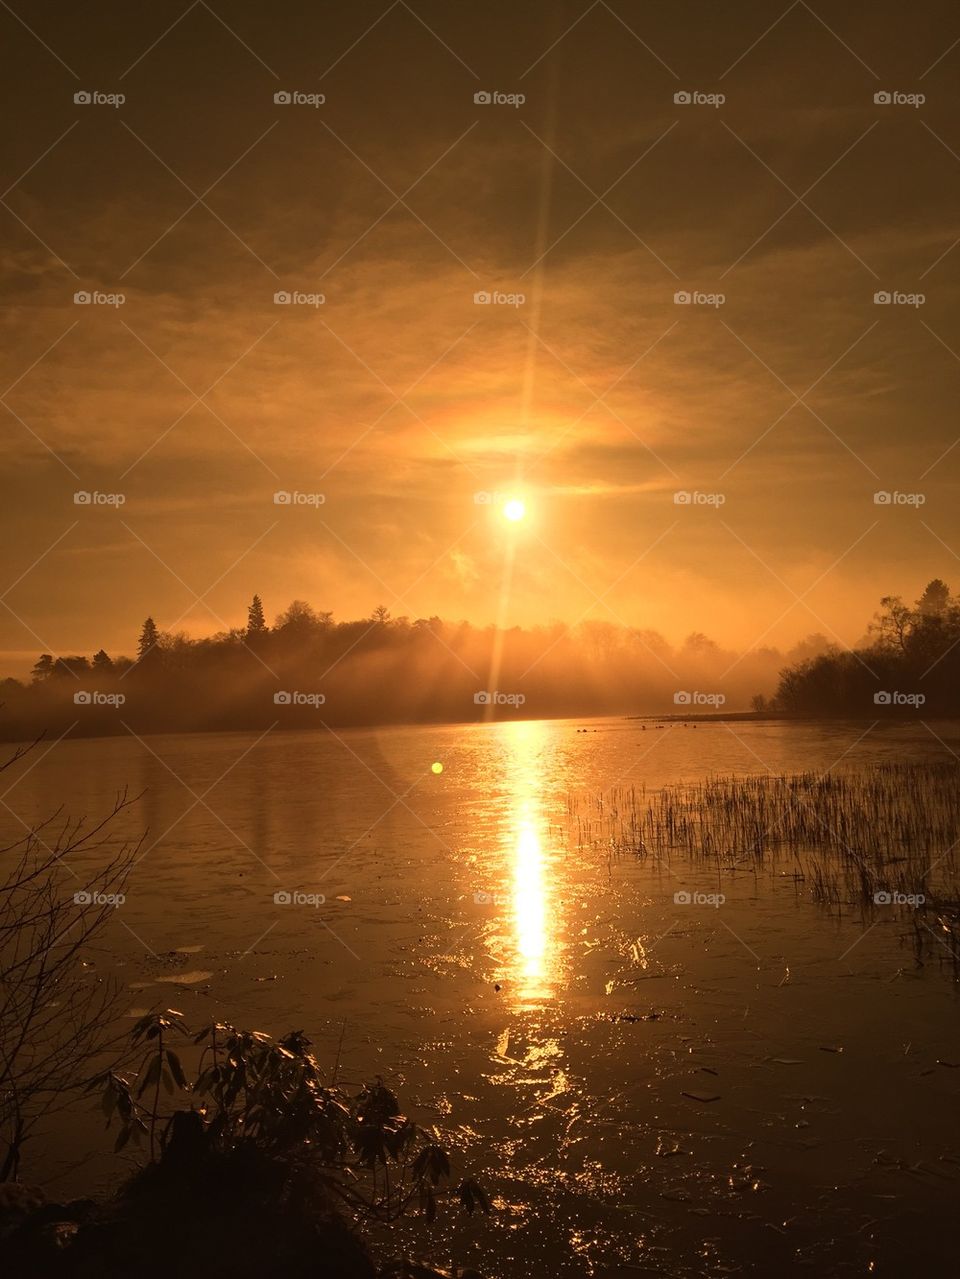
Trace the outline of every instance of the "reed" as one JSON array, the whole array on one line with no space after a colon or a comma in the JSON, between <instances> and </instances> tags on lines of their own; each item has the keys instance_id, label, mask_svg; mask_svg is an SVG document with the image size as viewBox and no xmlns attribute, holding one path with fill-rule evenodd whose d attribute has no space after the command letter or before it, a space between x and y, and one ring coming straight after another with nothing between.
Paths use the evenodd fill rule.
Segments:
<instances>
[{"instance_id":1,"label":"reed","mask_svg":"<svg viewBox=\"0 0 960 1279\"><path fill-rule=\"evenodd\" d=\"M746 869L790 876L815 900L838 904L885 904L884 895L903 897L908 905L935 919L934 925L960 939L960 760L908 763L889 763L834 772L791 775L720 776L650 792L642 787L621 788L569 804L581 845L607 848L613 856L631 855L643 860L711 863L721 876Z\"/></svg>"}]
</instances>

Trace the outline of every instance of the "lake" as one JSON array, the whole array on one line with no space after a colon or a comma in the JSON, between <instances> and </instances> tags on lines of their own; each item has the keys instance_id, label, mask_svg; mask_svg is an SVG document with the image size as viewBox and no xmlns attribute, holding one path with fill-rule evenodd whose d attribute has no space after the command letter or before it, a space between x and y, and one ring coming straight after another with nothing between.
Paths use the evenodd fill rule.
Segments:
<instances>
[{"instance_id":1,"label":"lake","mask_svg":"<svg viewBox=\"0 0 960 1279\"><path fill-rule=\"evenodd\" d=\"M491 1219L445 1218L419 1250L434 1263L470 1262L494 1277L913 1273L954 1258L951 1228L960 1172L960 1031L953 961L946 942L918 961L904 911L820 906L792 875L664 865L618 854L603 835L609 792L634 786L639 794L713 775L843 770L884 761L948 757L960 748L960 724L664 723L607 719L352 731L102 738L41 745L5 775L1 829L9 837L53 811L92 819L108 810L120 788L141 797L117 820L114 841L148 832L123 903L113 914L90 971L121 978L131 1015L159 1004L178 1007L192 1026L218 1018L276 1033L304 1028L319 1056L355 1084L380 1073L416 1120L444 1131L460 1168L482 1179L497 1204ZM52 1194L83 1194L119 1175L99 1114L85 1107L25 1157L25 1179L49 1180Z\"/></svg>"}]
</instances>

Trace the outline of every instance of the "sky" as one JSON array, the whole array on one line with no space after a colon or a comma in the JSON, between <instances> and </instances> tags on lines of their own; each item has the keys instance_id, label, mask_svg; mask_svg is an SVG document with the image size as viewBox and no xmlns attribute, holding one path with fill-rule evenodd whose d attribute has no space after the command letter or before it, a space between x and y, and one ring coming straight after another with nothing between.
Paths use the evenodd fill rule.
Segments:
<instances>
[{"instance_id":1,"label":"sky","mask_svg":"<svg viewBox=\"0 0 960 1279\"><path fill-rule=\"evenodd\" d=\"M960 585L958 272L960 268L960 17L949 3L542 3L257 3L217 0L71 6L13 0L0 6L3 76L2 230L0 667L18 675L41 653L130 653L148 612L162 628L200 636L240 624L255 590L271 618L297 596L345 620L373 611L510 625L597 620L662 632L672 643L701 630L728 647L789 646L812 631L856 643L882 594L916 596L932 576ZM502 518L509 497L525 502L523 521Z\"/></svg>"}]
</instances>

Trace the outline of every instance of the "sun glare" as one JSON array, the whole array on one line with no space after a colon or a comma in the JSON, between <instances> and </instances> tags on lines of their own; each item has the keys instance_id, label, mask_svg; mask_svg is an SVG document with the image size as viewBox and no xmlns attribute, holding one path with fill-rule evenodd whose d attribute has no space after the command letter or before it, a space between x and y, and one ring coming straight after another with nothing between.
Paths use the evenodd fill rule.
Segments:
<instances>
[{"instance_id":1,"label":"sun glare","mask_svg":"<svg viewBox=\"0 0 960 1279\"><path fill-rule=\"evenodd\" d=\"M507 502L503 508L503 514L506 519L510 521L515 522L522 520L525 514L525 505L523 501L519 499L512 499Z\"/></svg>"}]
</instances>

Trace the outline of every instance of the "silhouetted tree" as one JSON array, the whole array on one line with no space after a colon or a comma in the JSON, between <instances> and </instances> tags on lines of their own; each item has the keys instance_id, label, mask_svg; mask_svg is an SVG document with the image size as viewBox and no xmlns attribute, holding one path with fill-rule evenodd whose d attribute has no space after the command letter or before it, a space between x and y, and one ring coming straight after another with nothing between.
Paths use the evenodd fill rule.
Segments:
<instances>
[{"instance_id":1,"label":"silhouetted tree","mask_svg":"<svg viewBox=\"0 0 960 1279\"><path fill-rule=\"evenodd\" d=\"M122 987L108 977L90 983L80 965L114 909L111 900L123 886L141 845L118 847L109 827L131 803L123 794L105 817L88 826L81 821L60 824L51 818L0 847L0 1151L0 1182L16 1179L23 1149L37 1126L62 1111L69 1096L81 1090L93 1058L111 1046ZM17 763L30 748L18 749L0 765L0 774ZM76 864L71 892L64 893L63 868ZM88 863L91 850L103 850L103 869L95 870Z\"/></svg>"},{"instance_id":2,"label":"silhouetted tree","mask_svg":"<svg viewBox=\"0 0 960 1279\"><path fill-rule=\"evenodd\" d=\"M897 649L906 651L908 637L915 621L915 614L903 601L901 596L886 596L881 598L881 611L876 615L870 629L877 634L879 647Z\"/></svg>"},{"instance_id":3,"label":"silhouetted tree","mask_svg":"<svg viewBox=\"0 0 960 1279\"><path fill-rule=\"evenodd\" d=\"M159 632L153 617L147 617L144 622L138 643L138 661L142 662L157 653L159 641Z\"/></svg>"},{"instance_id":4,"label":"silhouetted tree","mask_svg":"<svg viewBox=\"0 0 960 1279\"><path fill-rule=\"evenodd\" d=\"M948 586L940 579L933 579L927 585L916 606L916 611L909 642L910 657L925 670L936 664L948 653L960 635L960 601L952 600Z\"/></svg>"},{"instance_id":5,"label":"silhouetted tree","mask_svg":"<svg viewBox=\"0 0 960 1279\"><path fill-rule=\"evenodd\" d=\"M684 639L683 651L696 654L705 654L715 652L719 649L717 643L701 632L693 632Z\"/></svg>"},{"instance_id":6,"label":"silhouetted tree","mask_svg":"<svg viewBox=\"0 0 960 1279\"><path fill-rule=\"evenodd\" d=\"M939 618L945 616L950 600L950 592L948 587L941 579L937 578L929 582L917 603L917 607L921 616Z\"/></svg>"},{"instance_id":7,"label":"silhouetted tree","mask_svg":"<svg viewBox=\"0 0 960 1279\"><path fill-rule=\"evenodd\" d=\"M100 648L94 655L92 659L92 667L93 671L99 674L105 674L110 673L113 669L114 663L104 649Z\"/></svg>"},{"instance_id":8,"label":"silhouetted tree","mask_svg":"<svg viewBox=\"0 0 960 1279\"><path fill-rule=\"evenodd\" d=\"M75 655L66 657L58 658L55 664L54 674L61 676L72 675L78 677L89 672L90 664L86 656Z\"/></svg>"},{"instance_id":9,"label":"silhouetted tree","mask_svg":"<svg viewBox=\"0 0 960 1279\"><path fill-rule=\"evenodd\" d=\"M248 619L246 631L246 639L253 639L263 635L267 632L267 627L261 597L256 593L248 607Z\"/></svg>"},{"instance_id":10,"label":"silhouetted tree","mask_svg":"<svg viewBox=\"0 0 960 1279\"><path fill-rule=\"evenodd\" d=\"M46 653L41 655L35 664L32 670L32 675L34 683L39 683L44 681L52 675L55 667L55 658L50 654Z\"/></svg>"},{"instance_id":11,"label":"silhouetted tree","mask_svg":"<svg viewBox=\"0 0 960 1279\"><path fill-rule=\"evenodd\" d=\"M382 626L389 620L390 614L386 606L380 605L373 610L372 618Z\"/></svg>"},{"instance_id":12,"label":"silhouetted tree","mask_svg":"<svg viewBox=\"0 0 960 1279\"><path fill-rule=\"evenodd\" d=\"M865 647L845 652L835 648L783 670L775 700L778 709L810 714L865 716L875 714L878 706L909 713L925 708L924 713L956 714L960 706L960 602L951 597L948 585L938 578L930 581L913 609L899 596L885 596L870 628L874 640Z\"/></svg>"},{"instance_id":13,"label":"silhouetted tree","mask_svg":"<svg viewBox=\"0 0 960 1279\"><path fill-rule=\"evenodd\" d=\"M320 620L311 606L303 600L294 600L276 619L274 631L283 638L295 641L300 641L311 637L321 629Z\"/></svg>"}]
</instances>

